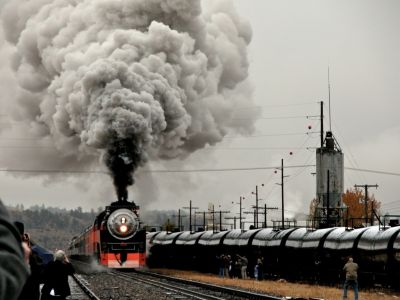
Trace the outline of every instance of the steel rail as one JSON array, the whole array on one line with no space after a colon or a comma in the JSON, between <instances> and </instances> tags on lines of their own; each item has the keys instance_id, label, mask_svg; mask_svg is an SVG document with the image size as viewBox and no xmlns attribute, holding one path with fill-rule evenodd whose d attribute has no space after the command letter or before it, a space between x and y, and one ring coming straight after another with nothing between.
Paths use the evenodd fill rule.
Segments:
<instances>
[{"instance_id":1,"label":"steel rail","mask_svg":"<svg viewBox=\"0 0 400 300\"><path fill-rule=\"evenodd\" d=\"M214 296L210 295L205 295L205 294L181 287L176 286L147 278L142 278L143 274L123 274L115 272L110 272L117 276L125 278L131 280L139 281L146 284L149 284L167 291L189 297L194 299L201 300L223 300L224 298Z\"/></svg>"},{"instance_id":2,"label":"steel rail","mask_svg":"<svg viewBox=\"0 0 400 300\"><path fill-rule=\"evenodd\" d=\"M91 291L87 285L80 279L74 274L72 276L73 278L82 289L87 296L91 299L96 300L100 300L100 298L95 295L93 291Z\"/></svg>"},{"instance_id":3,"label":"steel rail","mask_svg":"<svg viewBox=\"0 0 400 300\"><path fill-rule=\"evenodd\" d=\"M238 289L220 286L212 284L195 281L168 276L150 272L136 270L133 272L140 274L168 280L185 284L195 286L214 291L231 295L248 299L272 300L280 300L283 298L270 295L257 293L249 291Z\"/></svg>"}]
</instances>

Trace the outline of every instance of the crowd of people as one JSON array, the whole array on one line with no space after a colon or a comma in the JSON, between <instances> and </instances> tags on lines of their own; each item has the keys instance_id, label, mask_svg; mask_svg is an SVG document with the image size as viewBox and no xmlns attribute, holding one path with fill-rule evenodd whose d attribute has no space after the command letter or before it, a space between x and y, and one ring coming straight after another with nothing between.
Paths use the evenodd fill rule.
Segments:
<instances>
[{"instance_id":1,"label":"crowd of people","mask_svg":"<svg viewBox=\"0 0 400 300\"><path fill-rule=\"evenodd\" d=\"M227 254L222 254L216 257L219 269L218 273L220 277L233 278L247 279L253 276L257 280L263 280L263 259L258 257L257 261L252 270L249 269L249 262L247 256L241 256L238 254L233 255Z\"/></svg>"},{"instance_id":2,"label":"crowd of people","mask_svg":"<svg viewBox=\"0 0 400 300\"><path fill-rule=\"evenodd\" d=\"M216 257L218 265L218 273L219 277L224 278L235 278L244 279L253 278L256 280L264 280L264 270L263 257L258 257L255 261L254 267L249 265L248 258L245 256L225 254L222 254ZM343 288L343 299L347 299L347 296L349 288L352 288L354 292L354 299L358 300L358 286L357 275L359 267L357 263L354 262L352 257L349 257L347 263L344 265L343 270L345 274L345 280Z\"/></svg>"},{"instance_id":3,"label":"crowd of people","mask_svg":"<svg viewBox=\"0 0 400 300\"><path fill-rule=\"evenodd\" d=\"M57 250L54 254L54 260L46 263L32 246L32 242L29 233L25 232L24 224L21 222L12 222L2 202L0 200L0 300L37 300L64 299L71 294L68 282L68 276L74 274L74 269L63 250Z\"/></svg>"},{"instance_id":4,"label":"crowd of people","mask_svg":"<svg viewBox=\"0 0 400 300\"><path fill-rule=\"evenodd\" d=\"M241 256L238 254L233 255L227 254L222 254L218 256L217 255L216 260L218 264L218 273L219 277L224 278L235 278L244 279L253 278L256 280L264 280L264 268L263 257L258 257L255 261L254 266L249 266L249 262L247 256ZM359 267L358 264L354 262L352 257L349 257L347 263L344 265L343 270L345 274L345 280L343 288L343 299L347 299L347 296L349 288L352 288L354 292L354 299L358 300L358 286L357 275Z\"/></svg>"}]
</instances>

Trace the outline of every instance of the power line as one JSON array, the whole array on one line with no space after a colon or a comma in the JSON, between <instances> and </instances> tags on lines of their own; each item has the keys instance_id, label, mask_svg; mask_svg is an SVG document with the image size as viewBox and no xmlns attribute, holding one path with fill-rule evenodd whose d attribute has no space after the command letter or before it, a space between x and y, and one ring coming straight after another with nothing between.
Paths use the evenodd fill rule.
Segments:
<instances>
[{"instance_id":1,"label":"power line","mask_svg":"<svg viewBox=\"0 0 400 300\"><path fill-rule=\"evenodd\" d=\"M111 174L111 173L104 171L96 170L90 171L92 170L58 170L52 169L54 170L36 169L37 170L29 169L0 169L0 172L20 173L64 173L69 174L67 173L76 174L107 174L107 175Z\"/></svg>"},{"instance_id":2,"label":"power line","mask_svg":"<svg viewBox=\"0 0 400 300\"><path fill-rule=\"evenodd\" d=\"M269 134L247 135L249 136L225 136L224 139L228 139L243 138L253 138L262 137L279 136L285 136L302 135L308 135L316 132L299 132L295 133L285 133Z\"/></svg>"},{"instance_id":3,"label":"power line","mask_svg":"<svg viewBox=\"0 0 400 300\"><path fill-rule=\"evenodd\" d=\"M250 120L248 119L257 120L272 120L289 119L300 119L307 118L310 116L304 115L300 115L296 116L287 116L269 117L258 117L238 118L234 118L231 120Z\"/></svg>"},{"instance_id":4,"label":"power line","mask_svg":"<svg viewBox=\"0 0 400 300\"><path fill-rule=\"evenodd\" d=\"M384 171L376 170L367 169L353 168L349 167L345 167L346 170L358 171L363 172L379 174L388 175L396 176L400 176L400 173Z\"/></svg>"},{"instance_id":5,"label":"power line","mask_svg":"<svg viewBox=\"0 0 400 300\"><path fill-rule=\"evenodd\" d=\"M0 149L55 149L55 150L57 149L53 146L1 146L0 144Z\"/></svg>"},{"instance_id":6,"label":"power line","mask_svg":"<svg viewBox=\"0 0 400 300\"><path fill-rule=\"evenodd\" d=\"M38 138L21 137L0 137L0 141L3 140L23 140L21 141L30 140L36 141L41 138L37 137Z\"/></svg>"},{"instance_id":7,"label":"power line","mask_svg":"<svg viewBox=\"0 0 400 300\"><path fill-rule=\"evenodd\" d=\"M309 148L307 147L211 147L209 148L203 149L200 151L205 151L224 150L273 150L277 151L284 150L303 150Z\"/></svg>"},{"instance_id":8,"label":"power line","mask_svg":"<svg viewBox=\"0 0 400 300\"><path fill-rule=\"evenodd\" d=\"M279 166L261 166L259 167L231 168L200 169L188 169L180 170L174 169L156 170L141 170L141 172L146 173L185 173L208 172L215 172L238 171L268 170L279 169ZM11 169L13 168L6 169L2 168L0 172L31 173L72 173L105 174L111 174L107 171L95 170L77 170L37 169ZM400 173L391 172L375 170L354 168L345 167L344 169L353 171L366 172L387 175L396 176L400 176ZM293 168L302 168L315 167L315 164L307 164L303 165L299 165L285 166L286 169Z\"/></svg>"},{"instance_id":9,"label":"power line","mask_svg":"<svg viewBox=\"0 0 400 300\"><path fill-rule=\"evenodd\" d=\"M277 107L284 107L297 106L301 106L313 104L319 103L315 101L311 101L313 102L308 102L296 103L288 104L290 103L279 104L263 105L249 106L235 107L235 110L250 109L259 109L265 107L270 107L268 108Z\"/></svg>"},{"instance_id":10,"label":"power line","mask_svg":"<svg viewBox=\"0 0 400 300\"><path fill-rule=\"evenodd\" d=\"M145 170L142 172L159 173L178 173L199 172L213 172L234 171L242 171L261 170L276 169L280 167L272 166L260 166L262 167L257 167L237 168L230 168L210 169L195 169L187 170L189 169L183 170ZM295 165L291 166L284 167L287 168L296 168L311 167L315 167L315 165Z\"/></svg>"}]
</instances>

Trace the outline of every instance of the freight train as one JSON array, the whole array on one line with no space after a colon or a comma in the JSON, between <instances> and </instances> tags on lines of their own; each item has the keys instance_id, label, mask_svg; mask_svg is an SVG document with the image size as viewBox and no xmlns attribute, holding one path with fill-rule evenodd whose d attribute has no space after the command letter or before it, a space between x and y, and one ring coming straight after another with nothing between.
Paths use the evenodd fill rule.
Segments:
<instances>
[{"instance_id":1,"label":"freight train","mask_svg":"<svg viewBox=\"0 0 400 300\"><path fill-rule=\"evenodd\" d=\"M223 254L229 254L233 259L237 254L248 257L248 273L251 275L257 260L262 259L264 278L282 278L290 281L315 282L322 284L334 285L343 282L343 273L342 269L348 257L352 256L359 265L359 282L362 287L378 285L394 288L399 288L400 282L400 226L383 228L378 226L372 226L363 228L355 228L337 227L320 229L294 228L276 230L272 228L256 229L246 231L238 230L223 231L215 233L211 231L195 232L156 232L147 234L148 254L147 260L149 267L160 267L188 269L216 273L218 269L217 257Z\"/></svg>"},{"instance_id":2,"label":"freight train","mask_svg":"<svg viewBox=\"0 0 400 300\"><path fill-rule=\"evenodd\" d=\"M80 235L72 239L68 248L68 254L71 258L86 261L95 261L102 265L110 268L119 269L143 268L146 263L146 231L140 227L140 222L138 214L139 207L134 204L136 203L123 200L119 200L106 207L96 218L93 225L89 227Z\"/></svg>"}]
</instances>

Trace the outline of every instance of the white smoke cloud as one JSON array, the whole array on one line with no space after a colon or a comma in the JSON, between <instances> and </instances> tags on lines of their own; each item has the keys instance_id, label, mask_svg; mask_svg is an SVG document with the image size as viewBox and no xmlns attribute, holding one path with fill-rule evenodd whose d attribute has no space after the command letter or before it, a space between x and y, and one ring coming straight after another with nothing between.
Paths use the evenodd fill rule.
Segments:
<instances>
[{"instance_id":1,"label":"white smoke cloud","mask_svg":"<svg viewBox=\"0 0 400 300\"><path fill-rule=\"evenodd\" d=\"M213 145L222 140L229 131L250 132L253 128L252 120L236 122L235 108L248 102L249 95L242 95L240 85L248 76L247 46L251 39L251 29L248 23L239 17L230 1L170 0L12 0L4 7L2 17L6 39L15 46L11 64L20 87L15 115L36 135L47 141L52 141L59 156L66 162L92 163L94 157L101 157L112 172L117 186L122 177L122 190L133 182L133 178L124 178L149 159L183 157L207 145ZM40 160L42 167L46 160Z\"/></svg>"}]
</instances>

